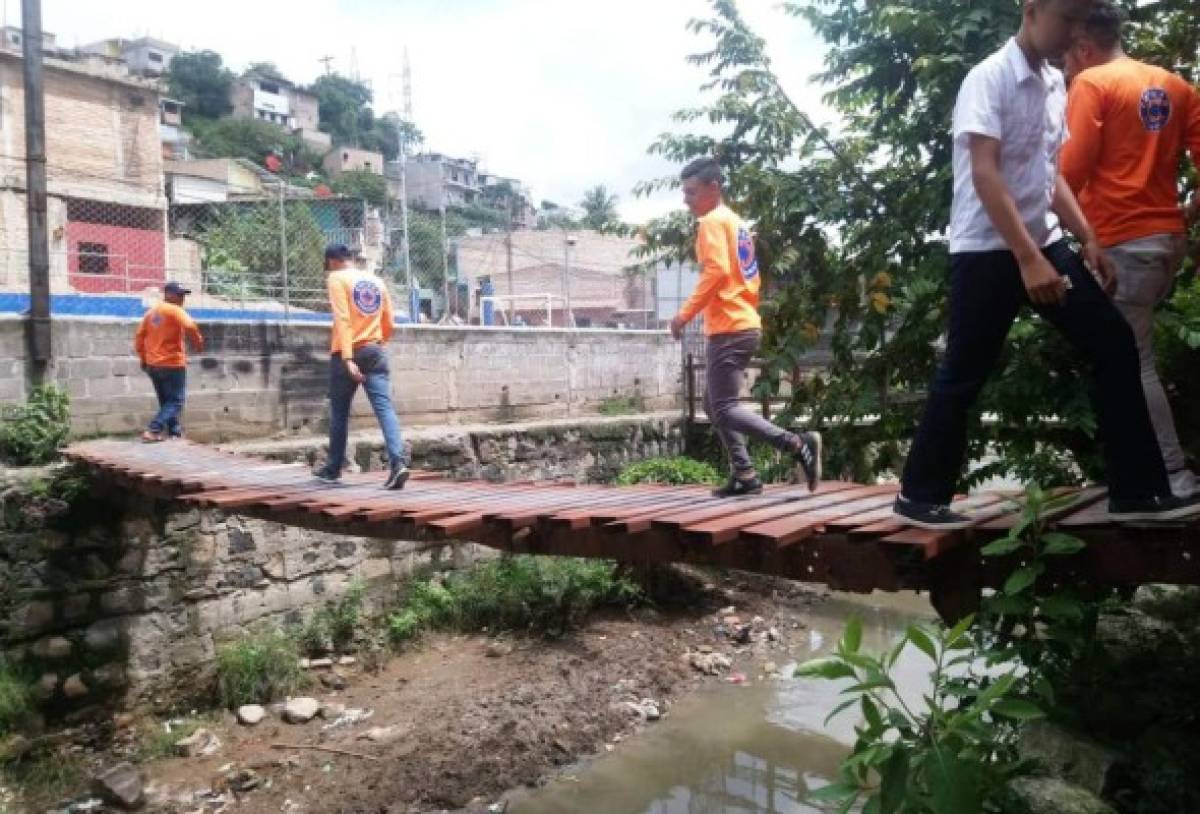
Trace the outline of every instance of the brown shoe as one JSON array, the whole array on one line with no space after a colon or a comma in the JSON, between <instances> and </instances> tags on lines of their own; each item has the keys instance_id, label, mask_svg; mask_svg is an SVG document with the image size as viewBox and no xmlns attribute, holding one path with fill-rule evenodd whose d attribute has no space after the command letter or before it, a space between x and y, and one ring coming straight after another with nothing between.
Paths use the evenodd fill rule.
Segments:
<instances>
[{"instance_id":1,"label":"brown shoe","mask_svg":"<svg viewBox=\"0 0 1200 814\"><path fill-rule=\"evenodd\" d=\"M141 433L140 440L144 443L156 443L163 442L164 438L162 434L148 430Z\"/></svg>"}]
</instances>

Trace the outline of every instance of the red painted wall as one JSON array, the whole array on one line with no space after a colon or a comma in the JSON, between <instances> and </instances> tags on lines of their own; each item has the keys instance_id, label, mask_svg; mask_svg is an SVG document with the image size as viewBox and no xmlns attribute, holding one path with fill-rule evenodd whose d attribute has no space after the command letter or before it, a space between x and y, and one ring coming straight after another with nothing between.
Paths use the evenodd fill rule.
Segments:
<instances>
[{"instance_id":1,"label":"red painted wall","mask_svg":"<svg viewBox=\"0 0 1200 814\"><path fill-rule=\"evenodd\" d=\"M164 236L162 231L71 221L66 226L69 279L72 289L82 293L137 293L148 287L159 286L165 282ZM108 251L108 272L104 274L81 273L80 243L104 244Z\"/></svg>"}]
</instances>

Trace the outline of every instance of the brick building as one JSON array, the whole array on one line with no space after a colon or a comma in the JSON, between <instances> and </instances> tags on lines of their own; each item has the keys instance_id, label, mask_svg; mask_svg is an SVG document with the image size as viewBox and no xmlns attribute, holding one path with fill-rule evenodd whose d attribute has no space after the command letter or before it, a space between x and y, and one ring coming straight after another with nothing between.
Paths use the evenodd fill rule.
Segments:
<instances>
[{"instance_id":1,"label":"brick building","mask_svg":"<svg viewBox=\"0 0 1200 814\"><path fill-rule=\"evenodd\" d=\"M283 78L251 71L234 81L230 91L231 117L241 119L256 119L274 124L281 129L298 135L314 150L322 154L331 148L331 136L319 130L319 101L317 97Z\"/></svg>"},{"instance_id":2,"label":"brick building","mask_svg":"<svg viewBox=\"0 0 1200 814\"><path fill-rule=\"evenodd\" d=\"M166 202L162 188L162 148L160 138L160 92L156 82L131 76L124 66L95 60L71 61L58 54L44 57L48 192L48 221L52 289L58 292L137 293L163 283ZM7 38L0 47L0 125L4 146L0 159L0 289L24 290L28 285L24 100L21 50Z\"/></svg>"}]
</instances>

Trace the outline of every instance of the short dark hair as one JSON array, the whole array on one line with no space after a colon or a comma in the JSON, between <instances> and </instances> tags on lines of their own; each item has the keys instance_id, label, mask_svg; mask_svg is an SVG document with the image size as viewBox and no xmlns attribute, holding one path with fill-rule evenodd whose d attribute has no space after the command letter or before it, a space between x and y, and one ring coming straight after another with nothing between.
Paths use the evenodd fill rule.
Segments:
<instances>
[{"instance_id":1,"label":"short dark hair","mask_svg":"<svg viewBox=\"0 0 1200 814\"><path fill-rule=\"evenodd\" d=\"M680 173L681 180L687 180L693 178L707 184L715 183L719 185L724 184L724 173L717 159L710 157L703 157L695 160L686 165Z\"/></svg>"},{"instance_id":2,"label":"short dark hair","mask_svg":"<svg viewBox=\"0 0 1200 814\"><path fill-rule=\"evenodd\" d=\"M1097 0L1092 5L1091 10L1084 25L1084 31L1087 37L1101 48L1112 50L1121 43L1122 30L1126 17L1124 11L1109 0Z\"/></svg>"}]
</instances>

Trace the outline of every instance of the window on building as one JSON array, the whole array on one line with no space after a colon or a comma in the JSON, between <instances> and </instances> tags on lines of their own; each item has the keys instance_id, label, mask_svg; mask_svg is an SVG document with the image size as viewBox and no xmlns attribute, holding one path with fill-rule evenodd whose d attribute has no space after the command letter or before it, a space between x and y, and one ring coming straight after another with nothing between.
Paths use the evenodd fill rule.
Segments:
<instances>
[{"instance_id":1,"label":"window on building","mask_svg":"<svg viewBox=\"0 0 1200 814\"><path fill-rule=\"evenodd\" d=\"M264 81L259 81L259 89L265 93L277 95L280 93L280 85L274 82Z\"/></svg>"},{"instance_id":2,"label":"window on building","mask_svg":"<svg viewBox=\"0 0 1200 814\"><path fill-rule=\"evenodd\" d=\"M21 45L21 37L19 33L11 32L9 37L11 44L18 46Z\"/></svg>"},{"instance_id":3,"label":"window on building","mask_svg":"<svg viewBox=\"0 0 1200 814\"><path fill-rule=\"evenodd\" d=\"M80 242L78 246L79 260L79 272L83 274L98 275L104 275L110 273L108 246L102 243L88 242Z\"/></svg>"},{"instance_id":4,"label":"window on building","mask_svg":"<svg viewBox=\"0 0 1200 814\"><path fill-rule=\"evenodd\" d=\"M163 61L163 55L157 52L151 51L147 53L149 62L157 64L161 64Z\"/></svg>"},{"instance_id":5,"label":"window on building","mask_svg":"<svg viewBox=\"0 0 1200 814\"><path fill-rule=\"evenodd\" d=\"M365 161L364 164L364 168L367 172L372 170L372 166L370 161Z\"/></svg>"}]
</instances>

